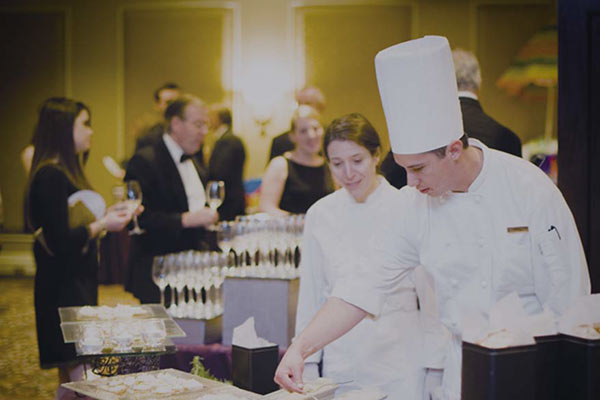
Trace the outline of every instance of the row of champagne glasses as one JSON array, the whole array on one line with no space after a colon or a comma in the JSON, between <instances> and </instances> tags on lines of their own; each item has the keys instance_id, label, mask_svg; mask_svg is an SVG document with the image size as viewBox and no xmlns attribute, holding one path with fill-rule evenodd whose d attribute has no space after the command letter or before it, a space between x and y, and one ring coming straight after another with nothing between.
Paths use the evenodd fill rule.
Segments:
<instances>
[{"instance_id":1,"label":"row of champagne glasses","mask_svg":"<svg viewBox=\"0 0 600 400\"><path fill-rule=\"evenodd\" d=\"M173 253L162 256L156 256L153 261L152 272L153 280L160 290L161 304L167 306L165 299L165 292L168 286L170 292L170 301L167 310L173 317L184 318L210 319L223 313L222 285L229 268L235 264L234 255L216 252L198 251L189 250L185 252Z\"/></svg>"},{"instance_id":2,"label":"row of champagne glasses","mask_svg":"<svg viewBox=\"0 0 600 400\"><path fill-rule=\"evenodd\" d=\"M239 217L234 221L224 221L218 224L217 233L217 240L219 248L225 253L232 251L237 255L237 268L229 270L231 276L243 276L274 278L297 278L297 267L299 260L302 235L304 223L304 214L294 214L284 217L271 217L265 214L254 214Z\"/></svg>"}]
</instances>

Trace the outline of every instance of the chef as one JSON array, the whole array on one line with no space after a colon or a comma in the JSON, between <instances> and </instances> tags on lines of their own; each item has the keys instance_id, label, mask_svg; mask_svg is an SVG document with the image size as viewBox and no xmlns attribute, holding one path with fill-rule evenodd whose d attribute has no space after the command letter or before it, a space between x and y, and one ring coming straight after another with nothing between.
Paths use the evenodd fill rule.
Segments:
<instances>
[{"instance_id":1,"label":"chef","mask_svg":"<svg viewBox=\"0 0 600 400\"><path fill-rule=\"evenodd\" d=\"M452 344L446 354L442 389L443 399L460 399L462 317L467 313L477 312L487 317L490 309L499 299L514 291L518 294L526 310L533 315L548 307L559 316L578 296L590 294L590 280L584 253L573 217L561 193L547 176L531 163L508 154L490 149L477 140L468 140L464 134L450 48L445 37L427 36L393 46L380 52L375 59L377 78L395 161L407 170L408 187L403 188L397 206L392 209L373 236L370 252L356 261L365 268L335 285L330 297L304 331L295 339L277 369L275 380L287 390L301 391L303 360L329 342L342 335L369 314L377 316L388 294L392 292L397 280L420 264L433 276L441 321L452 333Z\"/></svg>"}]
</instances>

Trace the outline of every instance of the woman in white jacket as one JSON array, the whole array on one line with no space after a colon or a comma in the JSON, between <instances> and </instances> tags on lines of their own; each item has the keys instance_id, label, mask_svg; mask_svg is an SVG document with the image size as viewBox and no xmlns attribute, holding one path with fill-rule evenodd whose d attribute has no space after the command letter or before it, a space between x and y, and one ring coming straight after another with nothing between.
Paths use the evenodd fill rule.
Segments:
<instances>
[{"instance_id":1,"label":"woman in white jacket","mask_svg":"<svg viewBox=\"0 0 600 400\"><path fill-rule=\"evenodd\" d=\"M353 113L334 120L328 128L324 137L324 150L331 172L341 189L319 200L307 212L303 238L300 289L296 325L297 335L304 329L333 291L334 286L352 274L352 261L362 257L368 260L370 238L378 227L378 223L394 205L398 191L376 172L380 156L380 140L374 128L362 115ZM422 400L425 368L428 361L424 355L424 331L419 314L417 296L412 276L406 276L397 282L394 295L390 296L379 318L366 318L349 332L306 360L303 377L309 380L318 376L318 363L322 361L322 375L338 382L353 381L341 388L347 390L351 388L373 386L387 394L389 399Z\"/></svg>"}]
</instances>

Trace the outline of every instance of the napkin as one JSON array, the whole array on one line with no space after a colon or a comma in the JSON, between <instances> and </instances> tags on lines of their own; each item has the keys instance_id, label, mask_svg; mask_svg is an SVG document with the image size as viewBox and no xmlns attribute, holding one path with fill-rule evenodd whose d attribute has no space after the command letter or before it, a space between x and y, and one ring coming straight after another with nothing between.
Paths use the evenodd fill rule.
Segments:
<instances>
[{"instance_id":1,"label":"napkin","mask_svg":"<svg viewBox=\"0 0 600 400\"><path fill-rule=\"evenodd\" d=\"M76 203L80 202L84 204L87 209L98 219L102 218L106 211L106 204L104 200L100 194L91 190L79 190L69 196L68 201L68 205L71 207L75 207Z\"/></svg>"},{"instance_id":2,"label":"napkin","mask_svg":"<svg viewBox=\"0 0 600 400\"><path fill-rule=\"evenodd\" d=\"M475 343L488 348L500 348L535 344L534 336L542 336L556 333L552 314L547 311L545 315L529 316L524 309L516 292L512 292L496 303L491 309L487 320L479 313L473 312L463 312L463 341Z\"/></svg>"},{"instance_id":3,"label":"napkin","mask_svg":"<svg viewBox=\"0 0 600 400\"><path fill-rule=\"evenodd\" d=\"M588 339L600 339L600 332L594 327L600 325L600 293L591 295L579 297L563 315L559 318L559 332Z\"/></svg>"},{"instance_id":4,"label":"napkin","mask_svg":"<svg viewBox=\"0 0 600 400\"><path fill-rule=\"evenodd\" d=\"M246 321L237 327L234 328L233 333L232 344L237 346L246 348L250 349L274 346L277 344L272 343L263 338L258 338L255 328L254 317L249 317Z\"/></svg>"}]
</instances>

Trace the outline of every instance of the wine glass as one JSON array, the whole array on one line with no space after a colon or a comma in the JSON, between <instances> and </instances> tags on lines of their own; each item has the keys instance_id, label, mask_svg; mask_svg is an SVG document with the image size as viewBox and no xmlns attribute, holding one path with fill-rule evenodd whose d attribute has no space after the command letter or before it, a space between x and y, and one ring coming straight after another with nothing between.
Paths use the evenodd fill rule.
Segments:
<instances>
[{"instance_id":1,"label":"wine glass","mask_svg":"<svg viewBox=\"0 0 600 400\"><path fill-rule=\"evenodd\" d=\"M225 186L223 181L208 181L206 188L206 200L208 205L211 209L216 211L221 204L222 204L225 197ZM207 229L212 230L216 230L216 225L212 225Z\"/></svg>"},{"instance_id":2,"label":"wine glass","mask_svg":"<svg viewBox=\"0 0 600 400\"><path fill-rule=\"evenodd\" d=\"M206 188L206 200L210 208L216 211L222 203L225 197L225 186L223 181L208 181Z\"/></svg>"},{"instance_id":3,"label":"wine glass","mask_svg":"<svg viewBox=\"0 0 600 400\"><path fill-rule=\"evenodd\" d=\"M227 254L231 251L233 243L235 232L235 222L231 221L223 221L218 224L217 235L217 242L219 247L223 253Z\"/></svg>"},{"instance_id":4,"label":"wine glass","mask_svg":"<svg viewBox=\"0 0 600 400\"><path fill-rule=\"evenodd\" d=\"M165 261L165 256L155 256L153 260L152 269L152 278L155 284L159 287L160 293L160 304L164 305L165 301L164 296L164 292L167 285L167 266L169 264Z\"/></svg>"},{"instance_id":5,"label":"wine glass","mask_svg":"<svg viewBox=\"0 0 600 400\"><path fill-rule=\"evenodd\" d=\"M134 229L129 232L130 235L136 235L141 234L146 232L138 226L137 216L135 212L142 202L142 192L140 184L134 180L129 181L125 182L125 200L130 208L131 212L133 213Z\"/></svg>"}]
</instances>

